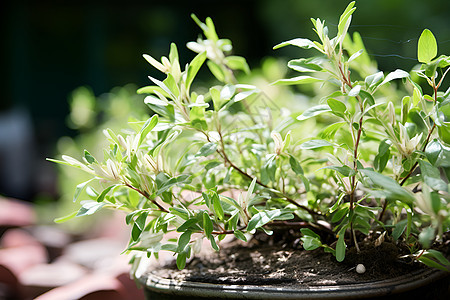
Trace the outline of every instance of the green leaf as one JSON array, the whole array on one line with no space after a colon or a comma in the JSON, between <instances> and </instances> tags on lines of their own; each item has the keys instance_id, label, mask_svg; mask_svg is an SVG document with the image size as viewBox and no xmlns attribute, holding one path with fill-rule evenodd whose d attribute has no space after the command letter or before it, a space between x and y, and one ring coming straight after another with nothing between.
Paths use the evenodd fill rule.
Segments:
<instances>
[{"instance_id":1,"label":"green leaf","mask_svg":"<svg viewBox=\"0 0 450 300\"><path fill-rule=\"evenodd\" d=\"M184 232L183 232L178 239L177 249L176 252L179 253L183 252L189 244L192 233L192 231L188 230Z\"/></svg>"},{"instance_id":2,"label":"green leaf","mask_svg":"<svg viewBox=\"0 0 450 300\"><path fill-rule=\"evenodd\" d=\"M232 233L234 233L235 237L245 242L247 242L247 239L243 232L238 230L236 230Z\"/></svg>"},{"instance_id":3,"label":"green leaf","mask_svg":"<svg viewBox=\"0 0 450 300\"><path fill-rule=\"evenodd\" d=\"M230 69L235 70L241 70L248 74L250 73L250 69L244 57L238 56L227 56L224 61L225 61L225 63Z\"/></svg>"},{"instance_id":4,"label":"green leaf","mask_svg":"<svg viewBox=\"0 0 450 300\"><path fill-rule=\"evenodd\" d=\"M438 160L439 157L442 152L443 149L441 144L440 143L437 139L432 140L427 146L425 150L425 155L432 165L435 165Z\"/></svg>"},{"instance_id":5,"label":"green leaf","mask_svg":"<svg viewBox=\"0 0 450 300\"><path fill-rule=\"evenodd\" d=\"M219 251L219 248L215 240L214 236L212 236L209 238L211 246L215 251Z\"/></svg>"},{"instance_id":6,"label":"green leaf","mask_svg":"<svg viewBox=\"0 0 450 300\"><path fill-rule=\"evenodd\" d=\"M380 143L380 144L378 148L378 152L374 160L374 168L380 173L384 170L390 157L390 153L389 149L391 145L390 141L386 139Z\"/></svg>"},{"instance_id":7,"label":"green leaf","mask_svg":"<svg viewBox=\"0 0 450 300\"><path fill-rule=\"evenodd\" d=\"M332 139L335 135L338 130L345 124L347 123L343 122L338 122L330 125L323 130L320 136L321 137L325 139Z\"/></svg>"},{"instance_id":8,"label":"green leaf","mask_svg":"<svg viewBox=\"0 0 450 300\"><path fill-rule=\"evenodd\" d=\"M65 216L57 218L53 221L56 223L62 223L67 221L77 216L77 212L76 211L74 212L69 214Z\"/></svg>"},{"instance_id":9,"label":"green leaf","mask_svg":"<svg viewBox=\"0 0 450 300\"><path fill-rule=\"evenodd\" d=\"M304 172L301 166L297 160L296 158L291 155L289 155L289 162L292 170L298 175L303 175L304 173Z\"/></svg>"},{"instance_id":10,"label":"green leaf","mask_svg":"<svg viewBox=\"0 0 450 300\"><path fill-rule=\"evenodd\" d=\"M304 84L308 84L312 83L319 82L323 81L323 79L313 77L305 75L301 75L303 76L298 76L293 78L287 79L280 79L273 83L275 85L291 85Z\"/></svg>"},{"instance_id":11,"label":"green leaf","mask_svg":"<svg viewBox=\"0 0 450 300\"><path fill-rule=\"evenodd\" d=\"M81 202L82 206L79 210L76 215L78 217L87 215L91 215L98 211L99 210L104 206L106 205L106 203L89 200L87 200Z\"/></svg>"},{"instance_id":12,"label":"green leaf","mask_svg":"<svg viewBox=\"0 0 450 300\"><path fill-rule=\"evenodd\" d=\"M425 29L422 33L419 39L418 44L418 48L417 53L419 62L427 64L431 62L431 60L437 56L437 43L435 38L433 34L429 29Z\"/></svg>"},{"instance_id":13,"label":"green leaf","mask_svg":"<svg viewBox=\"0 0 450 300\"><path fill-rule=\"evenodd\" d=\"M383 72L381 71L378 72L370 75L365 78L365 83L368 88L372 88L374 87L379 83L380 83L384 76Z\"/></svg>"},{"instance_id":14,"label":"green leaf","mask_svg":"<svg viewBox=\"0 0 450 300\"><path fill-rule=\"evenodd\" d=\"M330 97L327 101L328 106L329 106L334 114L340 117L345 118L345 112L347 109L346 105L342 102L338 100L331 98Z\"/></svg>"},{"instance_id":15,"label":"green leaf","mask_svg":"<svg viewBox=\"0 0 450 300\"><path fill-rule=\"evenodd\" d=\"M353 97L354 97L358 96L361 90L362 86L361 85L357 85L355 86L348 92L348 96Z\"/></svg>"},{"instance_id":16,"label":"green leaf","mask_svg":"<svg viewBox=\"0 0 450 300\"><path fill-rule=\"evenodd\" d=\"M314 149L324 147L332 146L334 145L325 140L314 139L303 143L300 146L301 149Z\"/></svg>"},{"instance_id":17,"label":"green leaf","mask_svg":"<svg viewBox=\"0 0 450 300\"><path fill-rule=\"evenodd\" d=\"M86 160L89 164L95 163L96 161L96 159L86 150L84 150L84 156Z\"/></svg>"},{"instance_id":18,"label":"green leaf","mask_svg":"<svg viewBox=\"0 0 450 300\"><path fill-rule=\"evenodd\" d=\"M239 102L247 98L251 95L255 94L259 92L259 90L255 89L251 90L245 91L239 93L234 96L233 101L236 102L234 103Z\"/></svg>"},{"instance_id":19,"label":"green leaf","mask_svg":"<svg viewBox=\"0 0 450 300\"><path fill-rule=\"evenodd\" d=\"M315 72L322 71L323 69L320 64L322 62L316 58L308 58L310 59L300 58L302 59L297 59L289 61L288 63L288 67L296 71L301 72Z\"/></svg>"},{"instance_id":20,"label":"green leaf","mask_svg":"<svg viewBox=\"0 0 450 300\"><path fill-rule=\"evenodd\" d=\"M203 214L203 226L206 237L211 238L211 236L213 229L213 225L212 220L211 220L209 215L208 215L207 211L204 211Z\"/></svg>"},{"instance_id":21,"label":"green leaf","mask_svg":"<svg viewBox=\"0 0 450 300\"><path fill-rule=\"evenodd\" d=\"M341 232L340 231L339 236L336 246L336 259L338 262L342 262L345 258L346 246L344 238L345 232Z\"/></svg>"},{"instance_id":22,"label":"green leaf","mask_svg":"<svg viewBox=\"0 0 450 300\"><path fill-rule=\"evenodd\" d=\"M377 86L379 87L393 80L402 78L406 78L410 76L408 72L398 69L388 74L382 82Z\"/></svg>"},{"instance_id":23,"label":"green leaf","mask_svg":"<svg viewBox=\"0 0 450 300\"><path fill-rule=\"evenodd\" d=\"M430 267L439 269L443 271L449 271L448 268L445 267L440 264L434 260L429 258L429 257L423 255L418 258L419 262L420 261L426 265Z\"/></svg>"},{"instance_id":24,"label":"green leaf","mask_svg":"<svg viewBox=\"0 0 450 300\"><path fill-rule=\"evenodd\" d=\"M438 262L446 266L450 266L450 261L439 251L431 249L428 249L423 255L427 256L428 257L436 259Z\"/></svg>"},{"instance_id":25,"label":"green leaf","mask_svg":"<svg viewBox=\"0 0 450 300\"><path fill-rule=\"evenodd\" d=\"M76 187L73 198L73 202L76 202L78 198L82 191L86 188L88 183L94 180L92 179L88 180L88 181L78 184Z\"/></svg>"},{"instance_id":26,"label":"green leaf","mask_svg":"<svg viewBox=\"0 0 450 300\"><path fill-rule=\"evenodd\" d=\"M205 144L199 149L199 150L196 155L197 156L205 156L205 157L210 155L216 152L217 148L218 147L216 143L209 142Z\"/></svg>"},{"instance_id":27,"label":"green leaf","mask_svg":"<svg viewBox=\"0 0 450 300\"><path fill-rule=\"evenodd\" d=\"M214 62L210 60L208 60L207 63L207 65L211 72L219 81L224 82L225 82L225 75L223 71L219 65Z\"/></svg>"},{"instance_id":28,"label":"green leaf","mask_svg":"<svg viewBox=\"0 0 450 300\"><path fill-rule=\"evenodd\" d=\"M330 220L334 223L339 221L348 213L349 209L348 207L345 207L339 210L334 213L332 219Z\"/></svg>"},{"instance_id":29,"label":"green leaf","mask_svg":"<svg viewBox=\"0 0 450 300\"><path fill-rule=\"evenodd\" d=\"M186 182L190 181L190 175L186 174L182 174L175 177L173 177L161 184L156 184L158 185L158 189L156 195L160 195L164 192L168 190L175 185L182 183L188 183Z\"/></svg>"},{"instance_id":30,"label":"green leaf","mask_svg":"<svg viewBox=\"0 0 450 300\"><path fill-rule=\"evenodd\" d=\"M357 9L353 6L355 5L355 1L351 1L353 2L349 3L345 10L340 17L340 19L338 25L338 36L340 36L345 33L345 27L347 23L347 22L351 17L352 13Z\"/></svg>"},{"instance_id":31,"label":"green leaf","mask_svg":"<svg viewBox=\"0 0 450 300\"><path fill-rule=\"evenodd\" d=\"M188 252L183 251L177 255L176 264L177 264L177 268L180 270L184 269L186 265L187 253Z\"/></svg>"},{"instance_id":32,"label":"green leaf","mask_svg":"<svg viewBox=\"0 0 450 300\"><path fill-rule=\"evenodd\" d=\"M310 251L318 248L322 246L322 244L319 238L314 237L307 235L305 235L301 237L301 239L303 242L303 248L308 251Z\"/></svg>"},{"instance_id":33,"label":"green leaf","mask_svg":"<svg viewBox=\"0 0 450 300\"><path fill-rule=\"evenodd\" d=\"M377 186L382 189L382 193L387 197L400 200L408 204L412 204L415 200L415 196L412 193L401 186L393 179L384 175L368 169L361 169L360 172L364 175L370 178L371 181Z\"/></svg>"},{"instance_id":34,"label":"green leaf","mask_svg":"<svg viewBox=\"0 0 450 300\"><path fill-rule=\"evenodd\" d=\"M302 234L306 236L310 236L315 238L320 239L320 236L312 230L308 228L301 228L300 230Z\"/></svg>"},{"instance_id":35,"label":"green leaf","mask_svg":"<svg viewBox=\"0 0 450 300\"><path fill-rule=\"evenodd\" d=\"M318 48L311 40L303 38L298 38L294 39L280 43L273 47L273 49L278 49L286 46L291 45L306 49L314 48L318 49Z\"/></svg>"},{"instance_id":36,"label":"green leaf","mask_svg":"<svg viewBox=\"0 0 450 300\"><path fill-rule=\"evenodd\" d=\"M447 184L441 178L439 169L433 166L429 163L423 160L419 160L419 165L421 173L422 178L425 183L433 189L439 191L447 191Z\"/></svg>"},{"instance_id":37,"label":"green leaf","mask_svg":"<svg viewBox=\"0 0 450 300\"><path fill-rule=\"evenodd\" d=\"M392 232L392 237L395 239L393 240L398 240L405 230L407 226L407 220L403 220L401 221L395 225L394 229Z\"/></svg>"},{"instance_id":38,"label":"green leaf","mask_svg":"<svg viewBox=\"0 0 450 300\"><path fill-rule=\"evenodd\" d=\"M224 211L219 197L217 193L214 193L211 200L212 200L212 205L215 213L219 220L223 220L224 218Z\"/></svg>"},{"instance_id":39,"label":"green leaf","mask_svg":"<svg viewBox=\"0 0 450 300\"><path fill-rule=\"evenodd\" d=\"M101 194L97 197L96 201L98 202L102 202L107 194L114 188L119 185L113 185L111 186L110 186L103 190Z\"/></svg>"},{"instance_id":40,"label":"green leaf","mask_svg":"<svg viewBox=\"0 0 450 300\"><path fill-rule=\"evenodd\" d=\"M342 166L327 166L320 169L331 169L338 172L344 176L345 177L350 177L355 175L356 173L354 169L349 167L349 166L344 165Z\"/></svg>"},{"instance_id":41,"label":"green leaf","mask_svg":"<svg viewBox=\"0 0 450 300\"><path fill-rule=\"evenodd\" d=\"M194 229L195 225L200 221L197 218L193 217L193 218L186 220L182 225L177 228L177 232L184 232L190 229Z\"/></svg>"},{"instance_id":42,"label":"green leaf","mask_svg":"<svg viewBox=\"0 0 450 300\"><path fill-rule=\"evenodd\" d=\"M170 91L174 97L172 98L178 98L180 95L180 91L177 83L175 79L171 73L170 73L166 75L168 76L167 77L163 82L163 83Z\"/></svg>"},{"instance_id":43,"label":"green leaf","mask_svg":"<svg viewBox=\"0 0 450 300\"><path fill-rule=\"evenodd\" d=\"M297 117L297 120L302 121L310 118L325 112L331 111L331 108L327 105L319 105L309 108L302 113L301 115Z\"/></svg>"},{"instance_id":44,"label":"green leaf","mask_svg":"<svg viewBox=\"0 0 450 300\"><path fill-rule=\"evenodd\" d=\"M140 131L140 135L139 144L140 146L148 134L158 123L158 115L154 114L151 118L146 121Z\"/></svg>"},{"instance_id":45,"label":"green leaf","mask_svg":"<svg viewBox=\"0 0 450 300\"><path fill-rule=\"evenodd\" d=\"M135 221L134 224L132 231L132 237L133 241L137 241L141 235L143 230L144 230L146 221L147 220L148 212L144 212L138 216Z\"/></svg>"},{"instance_id":46,"label":"green leaf","mask_svg":"<svg viewBox=\"0 0 450 300\"><path fill-rule=\"evenodd\" d=\"M294 217L292 214L288 214L284 217L285 213L280 209L274 209L276 210L263 211L256 213L258 214L253 215L249 222L247 226L247 231L251 231L255 229L259 228L270 222L279 218L282 218L283 220L290 219Z\"/></svg>"},{"instance_id":47,"label":"green leaf","mask_svg":"<svg viewBox=\"0 0 450 300\"><path fill-rule=\"evenodd\" d=\"M193 60L191 62L188 67L186 78L186 89L187 93L189 93L190 87L196 75L206 59L206 52L202 52L195 56Z\"/></svg>"}]
</instances>

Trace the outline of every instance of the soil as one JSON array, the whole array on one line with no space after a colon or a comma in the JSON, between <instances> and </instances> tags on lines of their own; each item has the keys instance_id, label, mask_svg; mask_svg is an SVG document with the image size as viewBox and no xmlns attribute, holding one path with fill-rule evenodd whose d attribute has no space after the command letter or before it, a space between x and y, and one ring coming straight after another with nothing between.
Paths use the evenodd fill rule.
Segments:
<instances>
[{"instance_id":1,"label":"soil","mask_svg":"<svg viewBox=\"0 0 450 300\"><path fill-rule=\"evenodd\" d=\"M355 248L348 248L345 261L341 263L337 262L333 255L324 252L322 248L311 251L303 250L297 236L279 239L260 234L247 243L236 240L221 245L221 250L217 252L202 253L189 261L184 270L177 270L175 263L151 272L155 275L170 279L212 283L242 285L265 285L286 287L300 284L309 286L347 284L352 283L386 279L410 273L427 267L422 264L406 259L399 259L404 253L405 249L392 241L386 240L376 247L374 241L367 241L360 244L360 253L358 254ZM363 264L367 270L362 274L356 273L356 264ZM450 249L448 241L441 249L448 256Z\"/></svg>"}]
</instances>

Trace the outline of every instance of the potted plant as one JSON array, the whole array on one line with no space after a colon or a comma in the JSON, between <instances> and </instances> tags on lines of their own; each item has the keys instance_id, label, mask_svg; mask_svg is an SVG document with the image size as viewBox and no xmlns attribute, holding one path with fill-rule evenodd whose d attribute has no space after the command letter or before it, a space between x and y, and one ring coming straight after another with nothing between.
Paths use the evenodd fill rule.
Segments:
<instances>
[{"instance_id":1,"label":"potted plant","mask_svg":"<svg viewBox=\"0 0 450 300\"><path fill-rule=\"evenodd\" d=\"M426 276L425 284L447 276L450 264L446 257L449 253L448 238L450 203L449 187L450 169L450 90L442 86L450 65L450 57L438 54L436 41L431 31L425 29L418 40L418 67L410 72L396 70L386 74L378 70L367 54L357 32L351 37L347 33L356 4L352 1L340 16L336 36L331 38L324 21L312 18L317 41L301 38L286 41L274 47L295 46L316 51L314 56L290 60L287 66L301 75L275 81L272 86L309 86L316 103L300 112L292 111L293 103L277 99L269 99L278 107L273 110L253 104L264 96L260 88L237 81L236 72L249 73L249 68L244 58L227 54L231 49L231 41L218 38L211 18L203 22L192 16L206 36L186 45L198 54L184 68L180 65L176 44L171 44L169 56L159 61L148 55L143 58L165 75L163 80L150 77L153 85L139 89L138 93L148 94L144 101L155 113L149 120L134 121L120 134L106 128L104 132L110 144L104 151L104 160L98 160L85 149L82 161L66 156L54 161L81 169L92 175L92 179L77 185L74 200L89 186L89 200L82 201L80 210L60 220L92 214L103 208L124 210L131 235L126 251L133 253L132 263L135 268L147 257L158 256L161 251L173 253L179 270L191 267L201 273L206 273L203 261L192 259L205 243L218 252L223 239L231 236L237 240L222 259L234 260L235 266L245 262L235 260L241 249L255 264L255 254L267 265L270 256L263 256L258 247L269 247L275 261L284 263L280 272L286 272L294 254L311 252L313 265L337 265L341 272L360 274L363 283L348 284L342 289L326 280L320 286L303 288L294 285L298 278L289 281L289 289L264 280L253 286L247 281L226 285L217 280L205 285L183 273L191 283L177 281L173 274L164 280L156 274L139 272L140 281L147 285L149 295L156 291L173 296L181 291L193 297L305 298L378 296L413 289L413 282ZM412 274L411 280L397 274L395 281L368 283L370 275L383 273L388 264ZM217 81L208 87L192 85L196 76L205 63ZM325 253L334 260L314 261ZM358 295L362 285L374 289ZM293 270L288 276L274 278L295 278ZM373 266L369 259L378 256ZM444 281L444 287L448 291L448 281Z\"/></svg>"}]
</instances>

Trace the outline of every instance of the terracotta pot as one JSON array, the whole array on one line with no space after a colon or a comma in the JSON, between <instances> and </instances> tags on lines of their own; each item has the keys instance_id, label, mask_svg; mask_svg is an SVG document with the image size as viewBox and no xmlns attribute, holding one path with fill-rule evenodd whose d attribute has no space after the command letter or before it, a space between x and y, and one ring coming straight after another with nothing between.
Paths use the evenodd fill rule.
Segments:
<instances>
[{"instance_id":1,"label":"terracotta pot","mask_svg":"<svg viewBox=\"0 0 450 300\"><path fill-rule=\"evenodd\" d=\"M367 282L357 282L353 284L317 286L309 287L304 286L276 287L268 286L215 284L173 280L159 277L148 272L137 273L137 279L143 286L147 300L168 299L172 300L179 299L187 300L192 299L211 299L215 298L230 299L359 299L363 298L384 299L450 299L450 273L437 270L425 269L405 275L387 280Z\"/></svg>"}]
</instances>

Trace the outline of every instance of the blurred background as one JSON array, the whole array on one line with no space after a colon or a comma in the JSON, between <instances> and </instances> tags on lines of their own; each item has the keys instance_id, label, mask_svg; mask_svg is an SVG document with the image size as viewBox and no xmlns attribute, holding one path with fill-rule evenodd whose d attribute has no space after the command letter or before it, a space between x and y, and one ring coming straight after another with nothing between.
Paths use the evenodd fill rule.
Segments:
<instances>
[{"instance_id":1,"label":"blurred background","mask_svg":"<svg viewBox=\"0 0 450 300\"><path fill-rule=\"evenodd\" d=\"M202 21L208 16L212 17L220 37L232 40L235 54L246 57L251 68L259 68L265 57L295 58L302 54L293 46L274 51L272 47L282 41L298 37L315 38L311 26L310 17L326 19L331 32L335 32L340 14L349 1L333 0L295 0L273 1L266 0L188 1L46 1L22 1L2 0L0 6L0 14L2 47L1 60L2 72L0 104L0 195L31 201L52 201L61 197L61 185L57 179L57 167L44 159L66 153L81 157L83 149L78 143L77 137L109 122L106 127L120 126L132 114L147 114L141 98L133 93L137 88L149 84L148 75L159 76L142 58L143 52L158 58L168 53L170 41L178 45L182 64L190 61L195 55L184 47L186 43L196 39L201 32L189 15L194 12ZM417 39L424 28L432 30L438 41L440 54L450 54L450 0L361 0L356 3L357 8L350 31L359 31L371 56L378 61L378 69L388 72L398 68L409 70L415 65ZM95 144L99 135L91 134L89 143Z\"/></svg>"}]
</instances>

